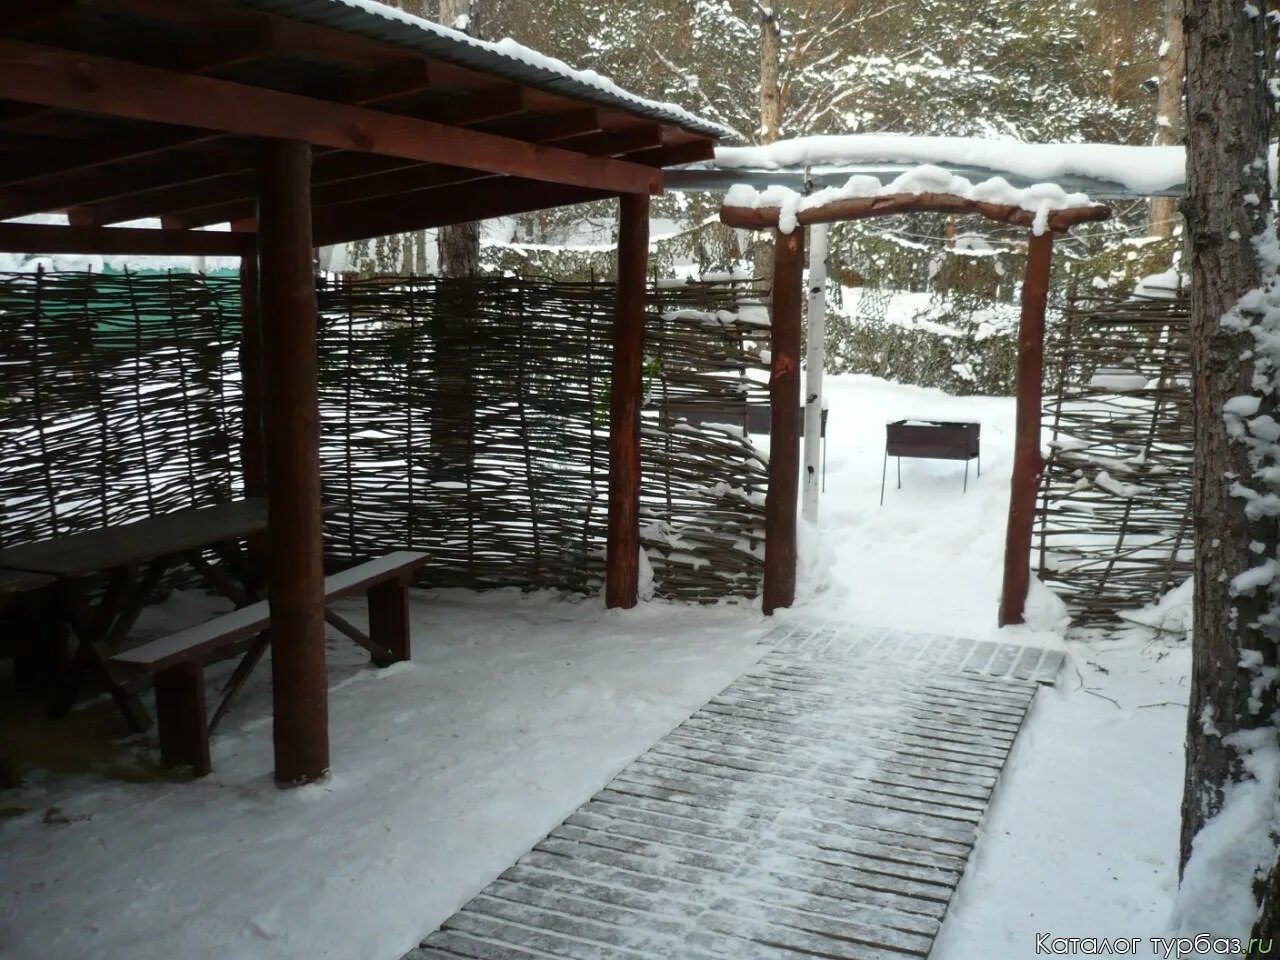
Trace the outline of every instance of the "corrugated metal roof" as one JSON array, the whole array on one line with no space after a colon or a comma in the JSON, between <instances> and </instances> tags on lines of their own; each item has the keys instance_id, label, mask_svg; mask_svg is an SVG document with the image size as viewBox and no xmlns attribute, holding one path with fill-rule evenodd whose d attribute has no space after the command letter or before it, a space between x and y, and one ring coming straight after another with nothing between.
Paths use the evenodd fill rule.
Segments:
<instances>
[{"instance_id":1,"label":"corrugated metal roof","mask_svg":"<svg viewBox=\"0 0 1280 960\"><path fill-rule=\"evenodd\" d=\"M628 92L602 76L589 71L577 71L566 64L508 40L496 44L480 41L461 33L370 0L237 0L239 4L293 20L335 29L396 46L562 96L627 111L632 114L717 139L733 138L734 131L699 117L675 105L649 100Z\"/></svg>"}]
</instances>

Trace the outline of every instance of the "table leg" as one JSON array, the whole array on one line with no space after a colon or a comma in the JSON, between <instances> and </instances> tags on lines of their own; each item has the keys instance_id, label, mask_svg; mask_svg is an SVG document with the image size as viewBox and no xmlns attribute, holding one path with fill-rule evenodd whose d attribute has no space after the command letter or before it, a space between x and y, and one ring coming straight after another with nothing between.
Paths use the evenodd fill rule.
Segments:
<instances>
[{"instance_id":1,"label":"table leg","mask_svg":"<svg viewBox=\"0 0 1280 960\"><path fill-rule=\"evenodd\" d=\"M265 631L254 638L251 646L245 653L222 688L219 704L209 722L208 727L210 734L216 728L229 709L231 703L251 674L270 644L269 631Z\"/></svg>"},{"instance_id":2,"label":"table leg","mask_svg":"<svg viewBox=\"0 0 1280 960\"><path fill-rule=\"evenodd\" d=\"M92 673L100 679L133 732L140 732L150 727L151 719L139 696L116 681L107 663L111 652L108 642L116 633L116 622L126 618L130 625L137 614L129 615L130 608L138 604L138 590L129 570L122 568L112 572L107 588L96 609L91 608L88 599L88 585L86 580L65 581L59 601L63 614L77 638L78 644L69 670L65 673L52 705L53 717L65 716L76 701L81 680L86 673Z\"/></svg>"},{"instance_id":3,"label":"table leg","mask_svg":"<svg viewBox=\"0 0 1280 960\"><path fill-rule=\"evenodd\" d=\"M57 685L70 664L67 622L57 613L56 592L50 587L33 594L7 613L13 617L18 629L24 632L30 639L29 643L20 647L14 659L15 678L20 689L46 693Z\"/></svg>"},{"instance_id":4,"label":"table leg","mask_svg":"<svg viewBox=\"0 0 1280 960\"><path fill-rule=\"evenodd\" d=\"M216 567L208 562L199 551L190 551L182 556L214 591L229 599L239 608L255 601L256 597L251 594L243 587Z\"/></svg>"}]
</instances>

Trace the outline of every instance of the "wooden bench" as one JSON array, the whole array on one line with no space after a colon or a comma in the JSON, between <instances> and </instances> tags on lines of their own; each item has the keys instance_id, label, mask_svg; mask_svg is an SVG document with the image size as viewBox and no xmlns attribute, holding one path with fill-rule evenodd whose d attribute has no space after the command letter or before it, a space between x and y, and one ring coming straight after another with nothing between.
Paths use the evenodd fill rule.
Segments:
<instances>
[{"instance_id":1,"label":"wooden bench","mask_svg":"<svg viewBox=\"0 0 1280 960\"><path fill-rule=\"evenodd\" d=\"M268 601L259 601L202 623L111 657L111 666L122 674L154 678L158 728L162 763L167 766L191 765L197 777L211 772L209 736L242 682L266 648L270 617ZM367 636L327 609L324 619L371 652L375 665L382 666L411 659L407 588L415 571L427 561L425 553L395 552L327 577L324 583L325 602L365 591L368 601L369 632ZM228 683L221 703L210 721L206 710L204 666L223 652L256 638Z\"/></svg>"}]
</instances>

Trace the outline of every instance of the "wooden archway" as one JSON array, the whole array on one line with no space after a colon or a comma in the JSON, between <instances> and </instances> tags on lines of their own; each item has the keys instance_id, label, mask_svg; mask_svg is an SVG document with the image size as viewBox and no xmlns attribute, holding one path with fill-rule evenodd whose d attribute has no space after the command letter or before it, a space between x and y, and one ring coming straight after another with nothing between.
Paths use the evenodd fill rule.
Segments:
<instances>
[{"instance_id":1,"label":"wooden archway","mask_svg":"<svg viewBox=\"0 0 1280 960\"><path fill-rule=\"evenodd\" d=\"M784 209L778 205L750 206L726 203L721 208L721 222L737 228L775 230L775 247L770 392L772 412L763 603L765 614L794 602L796 567L796 505L798 496L800 395L799 388L801 312L803 308L803 232L795 228L913 212L977 214L995 222L1030 227L1029 259L1022 290L1018 343L1015 446L1006 536L999 626L1023 623L1030 578L1030 562L1035 503L1042 466L1040 443L1044 332L1054 233L1064 233L1077 224L1109 219L1110 207L1091 203L1038 212L1012 204L994 203L953 194L925 192L837 198L825 203Z\"/></svg>"}]
</instances>

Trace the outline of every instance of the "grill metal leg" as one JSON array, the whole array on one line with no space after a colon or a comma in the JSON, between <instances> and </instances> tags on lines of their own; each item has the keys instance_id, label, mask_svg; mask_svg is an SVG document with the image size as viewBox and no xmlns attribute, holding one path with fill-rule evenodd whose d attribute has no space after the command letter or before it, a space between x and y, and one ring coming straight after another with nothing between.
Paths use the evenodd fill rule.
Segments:
<instances>
[{"instance_id":1,"label":"grill metal leg","mask_svg":"<svg viewBox=\"0 0 1280 960\"><path fill-rule=\"evenodd\" d=\"M967 480L969 469L969 461L966 459L965 464L964 480L963 484L962 493L967 493Z\"/></svg>"},{"instance_id":2,"label":"grill metal leg","mask_svg":"<svg viewBox=\"0 0 1280 960\"><path fill-rule=\"evenodd\" d=\"M887 462L888 454L886 449L882 466L882 483L880 497L880 505L883 505L885 486L885 481L887 470Z\"/></svg>"}]
</instances>

